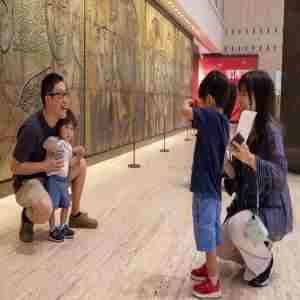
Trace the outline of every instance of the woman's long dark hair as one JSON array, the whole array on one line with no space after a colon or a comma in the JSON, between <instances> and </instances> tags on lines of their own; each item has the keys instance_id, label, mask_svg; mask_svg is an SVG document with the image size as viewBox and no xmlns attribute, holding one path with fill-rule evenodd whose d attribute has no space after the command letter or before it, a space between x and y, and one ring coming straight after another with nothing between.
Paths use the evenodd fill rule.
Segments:
<instances>
[{"instance_id":1,"label":"woman's long dark hair","mask_svg":"<svg viewBox=\"0 0 300 300\"><path fill-rule=\"evenodd\" d=\"M253 130L249 139L249 146L251 151L255 153L258 145L260 145L265 137L266 131L266 127L268 123L272 123L276 126L279 126L279 123L274 116L276 95L275 97L275 89L273 81L267 72L258 70L245 73L241 78L238 85L239 91L244 87L249 95L250 102L251 106L254 100L253 98L254 95L257 114Z\"/></svg>"}]
</instances>

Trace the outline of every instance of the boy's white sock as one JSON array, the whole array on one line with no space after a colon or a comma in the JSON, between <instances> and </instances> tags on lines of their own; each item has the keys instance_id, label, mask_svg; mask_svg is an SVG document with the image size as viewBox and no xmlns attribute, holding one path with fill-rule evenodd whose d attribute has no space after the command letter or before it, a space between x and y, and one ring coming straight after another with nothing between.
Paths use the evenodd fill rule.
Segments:
<instances>
[{"instance_id":1,"label":"boy's white sock","mask_svg":"<svg viewBox=\"0 0 300 300\"><path fill-rule=\"evenodd\" d=\"M216 286L218 282L219 278L219 275L215 275L217 276L209 276L209 278L213 285Z\"/></svg>"}]
</instances>

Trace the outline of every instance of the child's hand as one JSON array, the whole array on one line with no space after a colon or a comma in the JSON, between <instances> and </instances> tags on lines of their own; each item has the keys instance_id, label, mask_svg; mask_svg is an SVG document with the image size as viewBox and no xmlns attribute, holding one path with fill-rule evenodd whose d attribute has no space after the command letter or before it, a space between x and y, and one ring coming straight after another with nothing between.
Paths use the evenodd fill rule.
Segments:
<instances>
[{"instance_id":1,"label":"child's hand","mask_svg":"<svg viewBox=\"0 0 300 300\"><path fill-rule=\"evenodd\" d=\"M186 108L190 108L194 106L194 100L189 98L190 99L186 99L184 102L184 107Z\"/></svg>"},{"instance_id":2,"label":"child's hand","mask_svg":"<svg viewBox=\"0 0 300 300\"><path fill-rule=\"evenodd\" d=\"M76 146L76 148L75 146L73 150L74 156L75 154L78 158L79 159L83 158L85 154L85 148L82 146Z\"/></svg>"},{"instance_id":3,"label":"child's hand","mask_svg":"<svg viewBox=\"0 0 300 300\"><path fill-rule=\"evenodd\" d=\"M193 103L192 106L195 107L202 107L203 105L203 104L200 99L193 99Z\"/></svg>"},{"instance_id":4,"label":"child's hand","mask_svg":"<svg viewBox=\"0 0 300 300\"><path fill-rule=\"evenodd\" d=\"M187 99L183 102L182 113L182 114L186 121L192 121L193 119L193 112L192 108L193 104L193 99L189 99L191 98Z\"/></svg>"}]
</instances>

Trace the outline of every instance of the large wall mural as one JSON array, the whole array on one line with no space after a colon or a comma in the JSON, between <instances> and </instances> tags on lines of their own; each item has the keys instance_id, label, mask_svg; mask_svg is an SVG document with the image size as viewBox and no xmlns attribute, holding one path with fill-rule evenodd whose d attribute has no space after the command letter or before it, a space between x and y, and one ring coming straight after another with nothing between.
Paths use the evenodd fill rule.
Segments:
<instances>
[{"instance_id":1,"label":"large wall mural","mask_svg":"<svg viewBox=\"0 0 300 300\"><path fill-rule=\"evenodd\" d=\"M182 102L187 95L190 95L191 91L192 81L192 46L191 42L180 30L176 30L176 42L175 46L176 50L175 65L175 89L174 110L175 118L174 116L175 124L175 128L179 128L182 127L182 123L181 112Z\"/></svg>"},{"instance_id":2,"label":"large wall mural","mask_svg":"<svg viewBox=\"0 0 300 300\"><path fill-rule=\"evenodd\" d=\"M192 41L182 31L151 5L143 0L0 0L0 181L10 178L9 163L15 141L17 129L25 118L42 107L40 96L40 83L45 74L54 71L61 73L65 78L72 100L72 108L77 116L80 124L76 136L76 142L85 144L89 155L101 153L132 142L134 133L138 141L161 134L165 124L168 132L183 125L179 111L183 98L191 95L192 65Z\"/></svg>"},{"instance_id":3,"label":"large wall mural","mask_svg":"<svg viewBox=\"0 0 300 300\"><path fill-rule=\"evenodd\" d=\"M145 2L138 0L102 0L87 0L87 32L86 55L87 62L86 93L87 109L86 128L86 139L89 153L98 153L130 143L132 139L132 126L135 125L137 139L143 139L144 116L144 67L143 46L144 12Z\"/></svg>"},{"instance_id":4,"label":"large wall mural","mask_svg":"<svg viewBox=\"0 0 300 300\"><path fill-rule=\"evenodd\" d=\"M9 161L14 144L16 132L22 121L32 112L41 107L37 92L38 90L37 78L44 73L49 65L49 52L48 41L46 31L46 23L45 14L33 14L37 11L45 11L41 1L31 1L1 0L0 3L0 179L4 179L10 176L9 169Z\"/></svg>"},{"instance_id":5,"label":"large wall mural","mask_svg":"<svg viewBox=\"0 0 300 300\"><path fill-rule=\"evenodd\" d=\"M146 86L145 109L145 135L148 137L155 136L162 133L165 125L167 130L171 130L174 129L174 97L175 75L175 41L176 29L172 23L168 20L158 11L149 4L146 7L146 11L147 15L145 55L146 55L146 71L145 82Z\"/></svg>"},{"instance_id":6,"label":"large wall mural","mask_svg":"<svg viewBox=\"0 0 300 300\"><path fill-rule=\"evenodd\" d=\"M50 49L51 59L50 66L48 71L54 71L63 75L68 89L70 93L72 110L75 112L80 124L79 129L76 133L77 142L83 143L84 113L84 55L84 1L78 0L45 0L45 9L48 44Z\"/></svg>"}]
</instances>

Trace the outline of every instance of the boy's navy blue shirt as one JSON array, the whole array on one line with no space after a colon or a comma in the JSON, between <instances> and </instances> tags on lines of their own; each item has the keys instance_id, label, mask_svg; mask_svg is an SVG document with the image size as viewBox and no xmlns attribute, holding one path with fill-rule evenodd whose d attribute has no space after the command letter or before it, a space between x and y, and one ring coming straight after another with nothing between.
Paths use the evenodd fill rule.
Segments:
<instances>
[{"instance_id":1,"label":"boy's navy blue shirt","mask_svg":"<svg viewBox=\"0 0 300 300\"><path fill-rule=\"evenodd\" d=\"M193 116L192 127L198 130L197 138L195 147L192 171L191 186L191 191L194 193L199 193L208 198L212 198L221 200L221 181L223 173L225 151L229 140L229 123L227 117L219 112L214 108L211 107L207 108L197 108L193 108Z\"/></svg>"}]
</instances>

